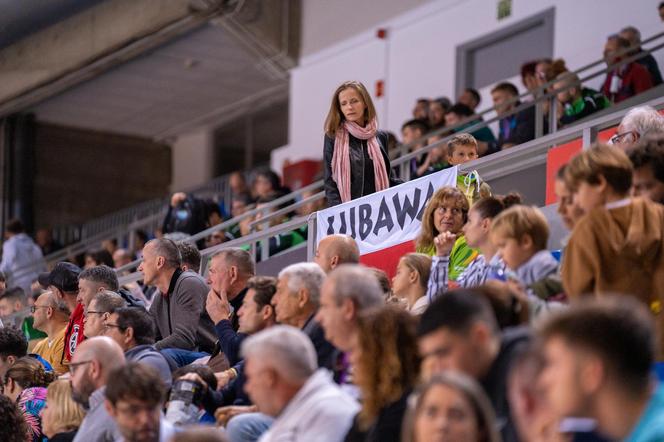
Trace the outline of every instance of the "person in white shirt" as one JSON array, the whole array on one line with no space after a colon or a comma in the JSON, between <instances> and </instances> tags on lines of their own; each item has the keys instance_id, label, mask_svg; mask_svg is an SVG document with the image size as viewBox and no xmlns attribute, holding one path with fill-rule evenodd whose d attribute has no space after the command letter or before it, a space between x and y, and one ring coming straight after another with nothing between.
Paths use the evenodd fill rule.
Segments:
<instances>
[{"instance_id":1,"label":"person in white shirt","mask_svg":"<svg viewBox=\"0 0 664 442\"><path fill-rule=\"evenodd\" d=\"M351 426L354 415L359 411L359 404L332 382L330 373L323 369L317 370L316 353L310 340L302 331L290 326L279 325L272 327L247 338L242 345L242 353L245 360L245 373L247 377L245 390L261 412L274 417L275 421L269 430L260 437L259 442L296 441L341 442Z\"/></svg>"}]
</instances>

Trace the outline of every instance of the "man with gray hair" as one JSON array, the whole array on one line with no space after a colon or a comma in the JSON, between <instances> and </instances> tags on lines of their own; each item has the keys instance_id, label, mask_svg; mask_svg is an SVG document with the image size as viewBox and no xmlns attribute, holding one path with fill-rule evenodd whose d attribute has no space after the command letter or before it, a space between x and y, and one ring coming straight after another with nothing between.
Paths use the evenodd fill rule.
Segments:
<instances>
[{"instance_id":1,"label":"man with gray hair","mask_svg":"<svg viewBox=\"0 0 664 442\"><path fill-rule=\"evenodd\" d=\"M334 369L338 352L325 338L323 329L315 319L320 303L320 288L325 278L325 274L318 264L303 262L301 263L293 264L283 269L278 275L276 292L273 297L271 303L275 311L275 316L278 323L292 326L302 330L311 340L316 350L319 367Z\"/></svg>"},{"instance_id":2,"label":"man with gray hair","mask_svg":"<svg viewBox=\"0 0 664 442\"><path fill-rule=\"evenodd\" d=\"M647 69L651 76L654 87L662 83L662 76L657 62L650 51L645 51L641 46L641 34L639 30L633 26L627 26L620 31L619 36L627 40L632 48L629 55L643 55L635 61Z\"/></svg>"},{"instance_id":3,"label":"man with gray hair","mask_svg":"<svg viewBox=\"0 0 664 442\"><path fill-rule=\"evenodd\" d=\"M64 349L65 333L69 320L70 312L66 304L63 300L58 300L52 291L46 291L39 296L31 308L33 319L33 327L46 333L47 337L37 343L31 352L38 354L50 364L59 376L67 372L67 366L63 364L62 357Z\"/></svg>"},{"instance_id":4,"label":"man with gray hair","mask_svg":"<svg viewBox=\"0 0 664 442\"><path fill-rule=\"evenodd\" d=\"M274 326L247 338L242 345L242 353L245 359L245 371L247 378L245 389L253 402L262 413L276 418L268 431L261 436L261 442L269 442L287 439L293 441L340 442L344 439L359 408L359 404L335 385L327 371L316 369L316 353L311 342L304 333L291 326Z\"/></svg>"},{"instance_id":5,"label":"man with gray hair","mask_svg":"<svg viewBox=\"0 0 664 442\"><path fill-rule=\"evenodd\" d=\"M317 247L314 261L322 268L325 273L328 273L340 265L345 264L355 264L359 263L360 253L356 242L351 236L340 234L334 234L327 236L321 240Z\"/></svg>"},{"instance_id":6,"label":"man with gray hair","mask_svg":"<svg viewBox=\"0 0 664 442\"><path fill-rule=\"evenodd\" d=\"M105 328L105 322L116 308L126 307L127 305L123 298L117 293L109 290L105 290L95 294L85 310L84 327L84 334L86 338L89 338L103 335Z\"/></svg>"},{"instance_id":7,"label":"man with gray hair","mask_svg":"<svg viewBox=\"0 0 664 442\"><path fill-rule=\"evenodd\" d=\"M656 110L649 106L640 106L630 109L622 120L615 135L609 140L609 144L618 146L624 150L628 150L633 146L642 138L649 135L664 133L664 117Z\"/></svg>"},{"instance_id":8,"label":"man with gray hair","mask_svg":"<svg viewBox=\"0 0 664 442\"><path fill-rule=\"evenodd\" d=\"M205 302L208 289L202 277L190 271L181 271L181 256L176 243L168 239L155 239L148 242L143 249L143 259L138 269L144 276L144 284L156 286L160 292L155 295L149 310L155 322L157 334L157 341L154 346L179 366L184 366L205 355L201 352L211 352L214 346L215 338L214 327L205 309Z\"/></svg>"},{"instance_id":9,"label":"man with gray hair","mask_svg":"<svg viewBox=\"0 0 664 442\"><path fill-rule=\"evenodd\" d=\"M351 350L357 331L357 318L364 311L384 304L384 296L376 277L369 269L360 265L347 264L341 266L330 273L324 282L321 289L320 308L316 316L324 331L326 339L342 352L347 352Z\"/></svg>"}]
</instances>

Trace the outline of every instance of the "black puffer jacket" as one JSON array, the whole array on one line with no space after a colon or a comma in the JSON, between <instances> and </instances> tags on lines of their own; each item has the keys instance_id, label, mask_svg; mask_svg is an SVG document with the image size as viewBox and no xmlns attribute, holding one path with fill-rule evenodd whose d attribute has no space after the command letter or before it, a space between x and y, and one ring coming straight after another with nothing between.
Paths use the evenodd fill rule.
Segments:
<instances>
[{"instance_id":1,"label":"black puffer jacket","mask_svg":"<svg viewBox=\"0 0 664 442\"><path fill-rule=\"evenodd\" d=\"M351 171L351 199L354 199L371 194L375 192L375 177L373 167L373 161L370 159L367 147L367 141L358 139L349 134L349 148ZM324 159L325 165L324 186L329 208L342 202L337 185L332 176L332 159L334 151L335 139L326 135L324 141ZM401 181L396 178L391 170L390 163L387 153L387 144L388 137L386 132L378 131L377 137L388 173L390 183L390 187L401 184Z\"/></svg>"}]
</instances>

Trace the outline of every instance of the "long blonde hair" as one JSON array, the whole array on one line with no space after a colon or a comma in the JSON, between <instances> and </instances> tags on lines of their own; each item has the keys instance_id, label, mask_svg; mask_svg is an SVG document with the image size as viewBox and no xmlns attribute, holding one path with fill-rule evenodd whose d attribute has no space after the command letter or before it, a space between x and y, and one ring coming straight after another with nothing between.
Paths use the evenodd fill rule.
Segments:
<instances>
[{"instance_id":1,"label":"long blonde hair","mask_svg":"<svg viewBox=\"0 0 664 442\"><path fill-rule=\"evenodd\" d=\"M55 425L55 430L59 432L78 429L85 415L85 413L79 404L72 399L72 389L69 380L57 380L48 385L47 396L47 407L49 408L50 418Z\"/></svg>"},{"instance_id":2,"label":"long blonde hair","mask_svg":"<svg viewBox=\"0 0 664 442\"><path fill-rule=\"evenodd\" d=\"M428 202L423 215L420 233L416 240L416 245L418 250L428 249L432 247L434 243L434 239L439 233L434 224L434 212L439 207L447 200L452 200L457 208L461 209L463 218L464 225L467 219L469 208L469 203L467 198L460 190L455 187L446 186L437 190ZM451 232L455 234L460 232Z\"/></svg>"},{"instance_id":3,"label":"long blonde hair","mask_svg":"<svg viewBox=\"0 0 664 442\"><path fill-rule=\"evenodd\" d=\"M351 88L357 91L363 99L365 105L364 120L365 123L377 117L374 105L369 93L366 88L361 82L355 81L346 81L339 86L335 91L332 97L330 108L326 118L324 128L325 132L329 137L334 138L338 129L340 128L345 119L339 103L339 94L346 89Z\"/></svg>"}]
</instances>

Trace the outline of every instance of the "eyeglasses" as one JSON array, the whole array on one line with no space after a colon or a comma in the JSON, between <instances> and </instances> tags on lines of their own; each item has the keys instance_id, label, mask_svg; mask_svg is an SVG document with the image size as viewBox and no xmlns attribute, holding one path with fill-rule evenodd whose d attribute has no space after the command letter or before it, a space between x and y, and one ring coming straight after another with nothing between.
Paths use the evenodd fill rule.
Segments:
<instances>
[{"instance_id":1,"label":"eyeglasses","mask_svg":"<svg viewBox=\"0 0 664 442\"><path fill-rule=\"evenodd\" d=\"M78 368L78 367L92 362L92 360L85 360L87 361L82 361L75 363L69 363L68 369L69 368L70 375L74 375L76 368Z\"/></svg>"},{"instance_id":2,"label":"eyeglasses","mask_svg":"<svg viewBox=\"0 0 664 442\"><path fill-rule=\"evenodd\" d=\"M125 329L124 328L117 324L106 323L103 325L107 328L116 328L121 331Z\"/></svg>"},{"instance_id":3,"label":"eyeglasses","mask_svg":"<svg viewBox=\"0 0 664 442\"><path fill-rule=\"evenodd\" d=\"M31 313L35 313L37 309L42 308L50 308L50 306L40 306L34 305L30 307L30 311Z\"/></svg>"},{"instance_id":4,"label":"eyeglasses","mask_svg":"<svg viewBox=\"0 0 664 442\"><path fill-rule=\"evenodd\" d=\"M638 132L634 131L629 131L621 133L617 133L613 136L612 136L608 142L609 145L612 145L626 143L632 143L638 139Z\"/></svg>"},{"instance_id":5,"label":"eyeglasses","mask_svg":"<svg viewBox=\"0 0 664 442\"><path fill-rule=\"evenodd\" d=\"M97 314L102 315L108 312L96 311L87 310L86 313L87 314Z\"/></svg>"}]
</instances>

